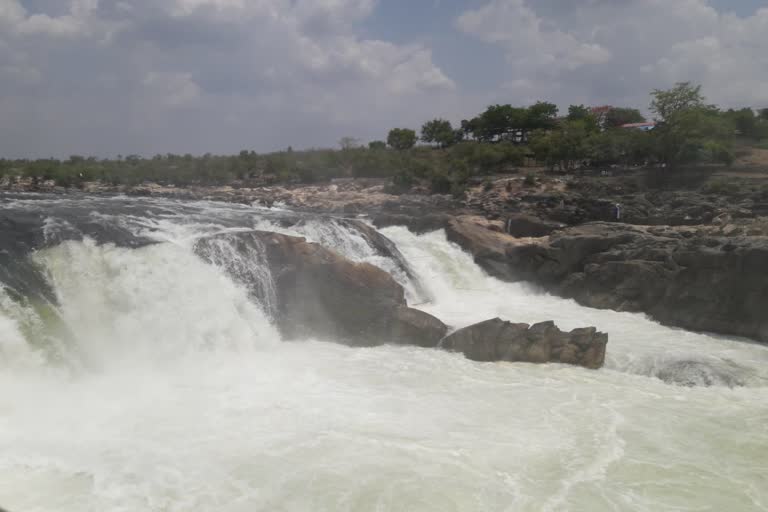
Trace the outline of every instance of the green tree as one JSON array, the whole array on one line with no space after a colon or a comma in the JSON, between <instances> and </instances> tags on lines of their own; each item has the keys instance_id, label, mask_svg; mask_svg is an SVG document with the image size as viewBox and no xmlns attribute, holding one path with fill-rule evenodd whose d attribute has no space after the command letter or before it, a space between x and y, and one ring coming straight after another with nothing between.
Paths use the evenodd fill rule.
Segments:
<instances>
[{"instance_id":1,"label":"green tree","mask_svg":"<svg viewBox=\"0 0 768 512\"><path fill-rule=\"evenodd\" d=\"M449 160L466 162L469 170L476 174L488 174L505 171L512 167L521 165L524 161L526 150L510 142L501 142L497 144L486 144L474 142L463 142L453 147Z\"/></svg>"},{"instance_id":2,"label":"green tree","mask_svg":"<svg viewBox=\"0 0 768 512\"><path fill-rule=\"evenodd\" d=\"M387 140L388 145L393 148L399 150L405 150L413 148L417 140L415 131L410 129L400 128L394 128L389 132Z\"/></svg>"},{"instance_id":3,"label":"green tree","mask_svg":"<svg viewBox=\"0 0 768 512\"><path fill-rule=\"evenodd\" d=\"M527 108L514 107L508 104L500 105L491 105L478 117L461 125L465 130L470 129L477 140L488 142L507 140L520 143L526 141L530 132L536 130L545 130L555 128L558 109L556 105L546 102L538 102Z\"/></svg>"},{"instance_id":4,"label":"green tree","mask_svg":"<svg viewBox=\"0 0 768 512\"><path fill-rule=\"evenodd\" d=\"M460 130L462 133L462 139L475 139L475 133L478 128L479 118L476 117L470 120L462 120Z\"/></svg>"},{"instance_id":5,"label":"green tree","mask_svg":"<svg viewBox=\"0 0 768 512\"><path fill-rule=\"evenodd\" d=\"M525 131L542 130L553 129L556 125L556 120L558 112L558 107L552 103L539 101L527 109L525 123L522 127Z\"/></svg>"},{"instance_id":6,"label":"green tree","mask_svg":"<svg viewBox=\"0 0 768 512\"><path fill-rule=\"evenodd\" d=\"M421 141L428 143L433 143L437 144L441 147L446 147L452 144L456 141L456 134L450 122L444 119L435 119L425 123L421 129Z\"/></svg>"},{"instance_id":7,"label":"green tree","mask_svg":"<svg viewBox=\"0 0 768 512\"><path fill-rule=\"evenodd\" d=\"M498 140L505 134L509 133L513 127L516 113L514 108L510 105L497 105L490 105L481 115L470 121L474 137L479 140L489 142Z\"/></svg>"},{"instance_id":8,"label":"green tree","mask_svg":"<svg viewBox=\"0 0 768 512\"><path fill-rule=\"evenodd\" d=\"M660 161L672 167L702 161L715 161L726 163L732 162L731 153L732 138L735 129L733 122L716 107L705 103L705 99L701 93L701 86L695 86L687 82L677 83L671 90L653 90L651 108L661 122L653 132L656 152Z\"/></svg>"},{"instance_id":9,"label":"green tree","mask_svg":"<svg viewBox=\"0 0 768 512\"><path fill-rule=\"evenodd\" d=\"M639 130L623 129L611 129L592 136L586 142L589 159L595 165L608 165L617 164L621 165L644 164L653 160L653 142L651 133Z\"/></svg>"},{"instance_id":10,"label":"green tree","mask_svg":"<svg viewBox=\"0 0 768 512\"><path fill-rule=\"evenodd\" d=\"M530 147L536 158L550 168L556 167L566 170L572 169L576 163L589 157L589 149L587 142L593 130L589 121L583 120L570 121L566 120L555 130L539 130L533 133L530 138Z\"/></svg>"},{"instance_id":11,"label":"green tree","mask_svg":"<svg viewBox=\"0 0 768 512\"><path fill-rule=\"evenodd\" d=\"M705 107L705 99L701 93L701 85L694 86L689 82L679 82L672 89L666 90L655 89L652 93L652 101L649 109L658 116L656 119L662 122L672 122L677 113Z\"/></svg>"},{"instance_id":12,"label":"green tree","mask_svg":"<svg viewBox=\"0 0 768 512\"><path fill-rule=\"evenodd\" d=\"M717 108L709 106L695 106L675 111L667 116L668 121L657 127L653 132L655 146L659 160L673 167L703 161L719 161L727 164L728 159L721 156L731 152L732 139L735 127L721 114Z\"/></svg>"},{"instance_id":13,"label":"green tree","mask_svg":"<svg viewBox=\"0 0 768 512\"><path fill-rule=\"evenodd\" d=\"M339 144L342 150L349 150L360 146L359 140L353 137L345 136L340 139ZM291 148L289 148L289 152L293 152Z\"/></svg>"},{"instance_id":14,"label":"green tree","mask_svg":"<svg viewBox=\"0 0 768 512\"><path fill-rule=\"evenodd\" d=\"M593 114L590 108L583 105L571 105L568 112L567 121L572 122L579 122L583 124L585 128L591 133L597 133L600 129L597 118Z\"/></svg>"},{"instance_id":15,"label":"green tree","mask_svg":"<svg viewBox=\"0 0 768 512\"><path fill-rule=\"evenodd\" d=\"M382 150L386 149L386 144L384 141L380 141L376 140L378 141L370 141L368 145L369 149L374 150Z\"/></svg>"},{"instance_id":16,"label":"green tree","mask_svg":"<svg viewBox=\"0 0 768 512\"><path fill-rule=\"evenodd\" d=\"M751 108L743 108L738 110L730 109L723 115L733 124L735 129L743 136L751 138L757 138L759 130L759 119Z\"/></svg>"},{"instance_id":17,"label":"green tree","mask_svg":"<svg viewBox=\"0 0 768 512\"><path fill-rule=\"evenodd\" d=\"M646 121L645 117L641 114L639 110L631 108L617 108L613 108L607 112L603 128L607 129L619 127L626 124L639 123L647 122Z\"/></svg>"},{"instance_id":18,"label":"green tree","mask_svg":"<svg viewBox=\"0 0 768 512\"><path fill-rule=\"evenodd\" d=\"M567 119L570 121L583 120L593 116L590 108L583 105L570 105L568 111Z\"/></svg>"}]
</instances>

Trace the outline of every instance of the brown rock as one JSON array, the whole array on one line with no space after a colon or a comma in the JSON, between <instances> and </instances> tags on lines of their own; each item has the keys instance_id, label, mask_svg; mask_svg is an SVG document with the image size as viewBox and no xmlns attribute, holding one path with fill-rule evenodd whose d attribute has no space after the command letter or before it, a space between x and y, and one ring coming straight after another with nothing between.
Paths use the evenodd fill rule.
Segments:
<instances>
[{"instance_id":1,"label":"brown rock","mask_svg":"<svg viewBox=\"0 0 768 512\"><path fill-rule=\"evenodd\" d=\"M446 325L438 319L422 311L402 306L398 306L395 310L390 332L391 341L398 344L415 345L430 348L437 347L440 341L445 335L447 331Z\"/></svg>"},{"instance_id":2,"label":"brown rock","mask_svg":"<svg viewBox=\"0 0 768 512\"><path fill-rule=\"evenodd\" d=\"M506 254L510 246L519 243L514 237L491 229L486 220L480 217L466 216L451 218L447 223L445 229L448 240L458 244L465 250L471 253L477 263L482 266L491 274L502 279L511 279L515 274L510 270Z\"/></svg>"},{"instance_id":3,"label":"brown rock","mask_svg":"<svg viewBox=\"0 0 768 512\"><path fill-rule=\"evenodd\" d=\"M566 226L557 222L546 221L532 215L520 214L512 214L507 217L505 228L506 233L512 236L522 238L547 236L555 231Z\"/></svg>"},{"instance_id":4,"label":"brown rock","mask_svg":"<svg viewBox=\"0 0 768 512\"><path fill-rule=\"evenodd\" d=\"M216 236L237 236L239 243L258 247L270 269L276 300L275 320L284 337L290 339L318 338L329 341L337 341L356 346L373 346L386 343L413 344L424 346L435 346L447 330L442 322L426 313L408 308L403 288L386 272L370 264L352 262L339 254L302 238L268 232L254 231L245 233L229 234ZM204 245L217 237L200 240L197 248L198 254L205 255Z\"/></svg>"},{"instance_id":5,"label":"brown rock","mask_svg":"<svg viewBox=\"0 0 768 512\"><path fill-rule=\"evenodd\" d=\"M542 363L552 362L577 365L592 369L600 368L604 362L606 346L608 339L606 334L597 332L596 328L582 328L566 333L557 328L553 322L543 322L530 327L526 324L515 324L495 318L459 330L445 338L440 345L445 349L463 353L467 358L478 361L500 361Z\"/></svg>"}]
</instances>

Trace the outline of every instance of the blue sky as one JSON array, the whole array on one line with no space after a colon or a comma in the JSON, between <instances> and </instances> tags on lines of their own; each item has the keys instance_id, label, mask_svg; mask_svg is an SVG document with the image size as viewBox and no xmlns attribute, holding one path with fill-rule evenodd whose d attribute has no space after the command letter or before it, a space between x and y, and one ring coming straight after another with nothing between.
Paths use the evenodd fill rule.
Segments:
<instances>
[{"instance_id":1,"label":"blue sky","mask_svg":"<svg viewBox=\"0 0 768 512\"><path fill-rule=\"evenodd\" d=\"M457 123L496 102L524 105L540 99L551 100L564 109L571 103L624 105L647 108L649 91L686 80L702 84L708 99L725 107L768 107L768 0L332 0L0 0L0 157L182 153L228 153L246 149L266 151L288 147L333 146L344 135L366 141L384 137L391 126L419 127L426 120L440 116Z\"/></svg>"}]
</instances>

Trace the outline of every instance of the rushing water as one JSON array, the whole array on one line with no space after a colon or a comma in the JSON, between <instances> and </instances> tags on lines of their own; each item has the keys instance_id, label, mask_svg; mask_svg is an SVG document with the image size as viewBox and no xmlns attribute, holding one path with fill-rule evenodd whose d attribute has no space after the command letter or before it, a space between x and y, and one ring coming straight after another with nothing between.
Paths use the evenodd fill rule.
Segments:
<instances>
[{"instance_id":1,"label":"rushing water","mask_svg":"<svg viewBox=\"0 0 768 512\"><path fill-rule=\"evenodd\" d=\"M27 255L1 247L17 278L0 293L0 505L12 512L127 511L439 511L768 510L768 348L759 345L663 327L639 315L593 310L542 293L527 285L503 283L486 275L440 232L417 236L398 226L382 232L396 243L418 282L408 279L399 263L378 255L357 232L334 220L309 218L287 225L278 213L245 206L153 200L5 198L0 211L17 219L28 214L43 221L39 249ZM558 365L482 364L436 350L392 346L356 349L317 340L284 344L270 322L272 290L257 247L243 253L222 241L203 253L197 244L201 237L267 228L301 235L333 247L353 259L372 262L391 272L409 289L409 300L456 328L495 316L529 322L553 318L563 329L593 324L610 335L606 368L596 371Z\"/></svg>"}]
</instances>

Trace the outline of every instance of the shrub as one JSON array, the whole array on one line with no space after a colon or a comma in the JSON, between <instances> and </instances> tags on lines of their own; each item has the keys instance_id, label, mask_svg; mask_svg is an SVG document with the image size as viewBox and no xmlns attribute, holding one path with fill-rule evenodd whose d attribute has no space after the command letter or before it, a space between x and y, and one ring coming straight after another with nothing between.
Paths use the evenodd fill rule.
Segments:
<instances>
[{"instance_id":1,"label":"shrub","mask_svg":"<svg viewBox=\"0 0 768 512\"><path fill-rule=\"evenodd\" d=\"M702 187L702 192L706 194L717 195L732 195L739 192L739 186L735 183L722 179L708 183Z\"/></svg>"}]
</instances>

